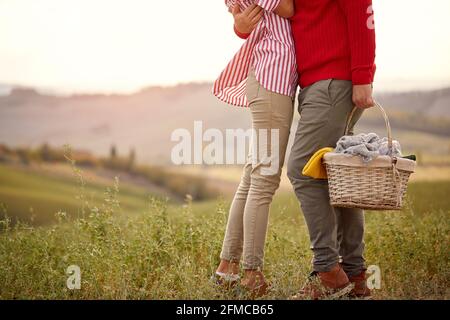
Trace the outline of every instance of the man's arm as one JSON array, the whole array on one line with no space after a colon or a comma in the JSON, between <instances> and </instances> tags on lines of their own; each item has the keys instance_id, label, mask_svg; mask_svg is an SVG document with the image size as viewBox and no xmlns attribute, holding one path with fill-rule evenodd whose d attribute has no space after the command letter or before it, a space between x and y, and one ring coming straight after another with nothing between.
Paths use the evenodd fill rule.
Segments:
<instances>
[{"instance_id":1,"label":"man's arm","mask_svg":"<svg viewBox=\"0 0 450 320\"><path fill-rule=\"evenodd\" d=\"M353 101L357 107L364 108L370 107L374 105L372 94L372 83L374 78L375 48L376 50L375 37L375 29L371 23L372 13L372 0L338 0L343 11L346 16L350 46L351 56L351 65L353 89Z\"/></svg>"}]
</instances>

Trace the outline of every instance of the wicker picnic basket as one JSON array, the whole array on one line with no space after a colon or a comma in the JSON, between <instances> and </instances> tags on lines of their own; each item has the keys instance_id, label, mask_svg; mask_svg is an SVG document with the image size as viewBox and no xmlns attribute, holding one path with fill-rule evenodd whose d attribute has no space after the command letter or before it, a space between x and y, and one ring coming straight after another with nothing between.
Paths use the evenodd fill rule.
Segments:
<instances>
[{"instance_id":1,"label":"wicker picnic basket","mask_svg":"<svg viewBox=\"0 0 450 320\"><path fill-rule=\"evenodd\" d=\"M401 210L403 199L405 195L410 174L414 172L416 161L390 156L379 156L366 164L361 157L352 155L331 152L325 154L323 159L326 166L328 178L330 202L332 206L378 210ZM387 115L383 107L376 102L376 106L380 110L384 118L388 135L388 146L389 152L392 156L392 138L391 129ZM348 134L350 124L356 109L355 107L349 116L346 127L345 134Z\"/></svg>"}]
</instances>

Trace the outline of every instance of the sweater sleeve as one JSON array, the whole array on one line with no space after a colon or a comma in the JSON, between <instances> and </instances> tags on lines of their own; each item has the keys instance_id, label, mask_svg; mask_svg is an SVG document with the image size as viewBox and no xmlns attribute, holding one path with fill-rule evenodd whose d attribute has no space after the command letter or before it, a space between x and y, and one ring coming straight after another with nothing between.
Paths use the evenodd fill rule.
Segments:
<instances>
[{"instance_id":1,"label":"sweater sleeve","mask_svg":"<svg viewBox=\"0 0 450 320\"><path fill-rule=\"evenodd\" d=\"M351 59L352 82L357 85L368 84L372 83L374 79L375 67L375 52L376 48L375 35L375 29L373 25L372 8L372 0L338 0L341 7L346 17L350 45Z\"/></svg>"},{"instance_id":2,"label":"sweater sleeve","mask_svg":"<svg viewBox=\"0 0 450 320\"><path fill-rule=\"evenodd\" d=\"M257 3L257 5L261 7L265 10L269 12L273 12L278 6L281 1L282 0L258 0Z\"/></svg>"}]
</instances>

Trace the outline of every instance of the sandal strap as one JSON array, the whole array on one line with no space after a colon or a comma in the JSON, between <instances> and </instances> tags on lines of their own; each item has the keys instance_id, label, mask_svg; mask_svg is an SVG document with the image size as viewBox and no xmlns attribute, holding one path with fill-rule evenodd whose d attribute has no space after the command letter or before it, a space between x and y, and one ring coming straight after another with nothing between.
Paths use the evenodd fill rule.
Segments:
<instances>
[{"instance_id":1,"label":"sandal strap","mask_svg":"<svg viewBox=\"0 0 450 320\"><path fill-rule=\"evenodd\" d=\"M240 278L241 277L237 274L233 274L218 272L216 270L216 275L218 276L223 280L227 282L234 282L239 280Z\"/></svg>"}]
</instances>

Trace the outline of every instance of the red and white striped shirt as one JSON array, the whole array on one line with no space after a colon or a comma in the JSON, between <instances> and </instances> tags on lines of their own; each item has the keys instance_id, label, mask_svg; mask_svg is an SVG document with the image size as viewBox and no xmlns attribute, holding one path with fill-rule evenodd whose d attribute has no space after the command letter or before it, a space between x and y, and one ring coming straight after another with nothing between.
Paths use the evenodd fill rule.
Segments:
<instances>
[{"instance_id":1,"label":"red and white striped shirt","mask_svg":"<svg viewBox=\"0 0 450 320\"><path fill-rule=\"evenodd\" d=\"M226 103L238 106L249 106L245 93L246 81L250 68L254 69L256 78L263 87L270 91L293 97L295 93L298 79L296 65L295 49L289 20L278 16L273 12L281 0L225 0L226 5L231 9L236 5L240 6L241 12L254 3L264 9L264 16L243 45L226 67L215 82L213 88L213 94Z\"/></svg>"}]
</instances>

